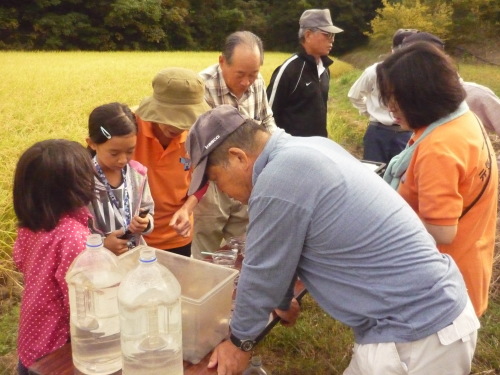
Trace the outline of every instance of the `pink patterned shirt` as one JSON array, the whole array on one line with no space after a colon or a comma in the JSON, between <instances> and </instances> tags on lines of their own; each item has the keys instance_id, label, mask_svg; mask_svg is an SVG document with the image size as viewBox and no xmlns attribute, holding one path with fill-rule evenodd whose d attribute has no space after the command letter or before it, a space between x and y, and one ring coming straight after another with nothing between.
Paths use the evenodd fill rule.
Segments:
<instances>
[{"instance_id":1,"label":"pink patterned shirt","mask_svg":"<svg viewBox=\"0 0 500 375\"><path fill-rule=\"evenodd\" d=\"M13 248L13 258L17 268L24 274L24 287L21 306L18 336L18 352L20 360L24 366L29 367L39 358L63 346L69 340L69 310L68 289L65 277L67 271L75 257L86 248L86 236L90 233L88 227L88 220L91 216L87 208L82 207L62 217L55 228L49 232L43 231L34 232L24 227L18 228L18 235Z\"/></svg>"}]
</instances>

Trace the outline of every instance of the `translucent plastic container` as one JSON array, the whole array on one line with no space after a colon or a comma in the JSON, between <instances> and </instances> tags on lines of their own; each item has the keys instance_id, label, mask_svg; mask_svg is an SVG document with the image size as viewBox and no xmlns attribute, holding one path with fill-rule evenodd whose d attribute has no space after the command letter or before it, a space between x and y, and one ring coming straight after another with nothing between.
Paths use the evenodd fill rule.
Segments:
<instances>
[{"instance_id":1,"label":"translucent plastic container","mask_svg":"<svg viewBox=\"0 0 500 375\"><path fill-rule=\"evenodd\" d=\"M234 249L236 249L244 258L245 252L246 239L245 234L241 236L235 237L231 237L228 242L227 244L229 248Z\"/></svg>"},{"instance_id":2,"label":"translucent plastic container","mask_svg":"<svg viewBox=\"0 0 500 375\"><path fill-rule=\"evenodd\" d=\"M182 323L183 359L194 364L198 363L227 336L228 332L233 289L233 282L239 271L171 253L167 251L155 249L158 262L168 268L174 275L181 285ZM120 267L124 272L136 267L140 250L148 246L140 246L119 256Z\"/></svg>"},{"instance_id":3,"label":"translucent plastic container","mask_svg":"<svg viewBox=\"0 0 500 375\"><path fill-rule=\"evenodd\" d=\"M122 358L123 362L122 375L128 375L179 375L183 375L181 305L181 289L179 283L170 271L164 266L158 263L154 249L145 248L140 251L140 258L136 267L125 275L119 288L118 297L120 317Z\"/></svg>"},{"instance_id":4,"label":"translucent plastic container","mask_svg":"<svg viewBox=\"0 0 500 375\"><path fill-rule=\"evenodd\" d=\"M119 370L122 366L120 344L120 333L117 294L122 275L119 269L116 256L102 246L102 240L100 235L90 235L87 239L87 248L75 258L66 275L69 290L70 312L70 330L71 334L73 363L80 372L90 375L99 375L110 374Z\"/></svg>"}]
</instances>

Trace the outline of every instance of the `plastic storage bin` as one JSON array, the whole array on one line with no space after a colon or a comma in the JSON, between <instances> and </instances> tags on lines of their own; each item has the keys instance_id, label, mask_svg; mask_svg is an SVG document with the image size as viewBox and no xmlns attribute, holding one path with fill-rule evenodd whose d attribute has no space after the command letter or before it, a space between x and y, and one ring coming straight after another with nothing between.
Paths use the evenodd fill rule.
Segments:
<instances>
[{"instance_id":1,"label":"plastic storage bin","mask_svg":"<svg viewBox=\"0 0 500 375\"><path fill-rule=\"evenodd\" d=\"M155 249L158 262L170 270L178 280L181 286L182 324L183 359L194 364L198 363L219 343L226 337L228 333L233 289L233 282L239 271L235 269L223 267L206 262L182 256L166 251ZM135 268L138 262L140 250L147 246L140 246L119 256L119 267L125 272Z\"/></svg>"}]
</instances>

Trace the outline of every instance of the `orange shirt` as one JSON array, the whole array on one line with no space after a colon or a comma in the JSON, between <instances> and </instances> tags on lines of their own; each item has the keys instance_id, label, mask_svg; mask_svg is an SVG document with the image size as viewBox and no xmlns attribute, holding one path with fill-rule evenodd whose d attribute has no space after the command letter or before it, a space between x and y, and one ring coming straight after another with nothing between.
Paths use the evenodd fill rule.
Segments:
<instances>
[{"instance_id":1,"label":"orange shirt","mask_svg":"<svg viewBox=\"0 0 500 375\"><path fill-rule=\"evenodd\" d=\"M192 242L192 237L181 237L168 225L175 212L180 209L187 199L187 192L191 179L190 160L185 149L185 143L187 136L187 130L172 140L165 150L153 133L152 124L143 120L136 116L138 125L137 143L133 158L148 167L148 181L155 205L154 219L155 227L151 234L143 235L148 245L160 249L170 249L184 246ZM191 216L191 226L194 220Z\"/></svg>"},{"instance_id":2,"label":"orange shirt","mask_svg":"<svg viewBox=\"0 0 500 375\"><path fill-rule=\"evenodd\" d=\"M441 252L450 254L457 264L465 280L468 291L478 317L487 309L488 293L492 271L497 213L498 173L493 150L488 137L484 137L480 126L473 113L469 111L463 115L436 128L423 139L414 152L408 168L401 180L398 191L417 213L424 222L434 225L457 225L457 235L450 245L437 245ZM459 220L463 210L471 204L479 194L486 180L489 147L491 158L491 176L487 187L478 202ZM421 136L425 128L417 129L410 142L414 141Z\"/></svg>"}]
</instances>

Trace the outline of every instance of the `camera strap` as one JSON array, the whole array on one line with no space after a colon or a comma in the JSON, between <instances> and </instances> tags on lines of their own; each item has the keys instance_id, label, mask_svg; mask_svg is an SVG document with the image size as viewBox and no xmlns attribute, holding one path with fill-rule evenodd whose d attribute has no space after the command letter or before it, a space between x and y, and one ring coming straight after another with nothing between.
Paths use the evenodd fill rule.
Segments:
<instances>
[{"instance_id":1,"label":"camera strap","mask_svg":"<svg viewBox=\"0 0 500 375\"><path fill-rule=\"evenodd\" d=\"M478 201L480 199L489 183L491 175L492 160L491 156L491 152L484 127L483 126L476 114L475 116L480 127L483 135L487 150L488 154L488 160L487 164L488 174L485 182L479 194L478 195L470 205L465 208L464 209L459 219L460 220Z\"/></svg>"}]
</instances>

